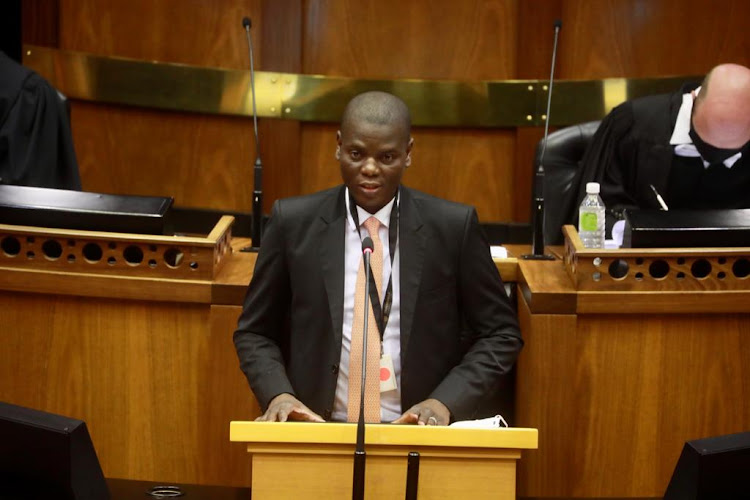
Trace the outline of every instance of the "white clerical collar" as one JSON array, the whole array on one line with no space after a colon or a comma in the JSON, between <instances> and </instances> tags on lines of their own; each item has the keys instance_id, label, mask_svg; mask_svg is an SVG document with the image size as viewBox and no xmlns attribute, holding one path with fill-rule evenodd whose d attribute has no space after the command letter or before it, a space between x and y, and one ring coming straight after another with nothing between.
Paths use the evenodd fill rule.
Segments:
<instances>
[{"instance_id":1,"label":"white clerical collar","mask_svg":"<svg viewBox=\"0 0 750 500\"><path fill-rule=\"evenodd\" d=\"M691 93L685 93L682 97L682 103L679 110L673 133L670 139L670 145L674 145L674 151L675 155L683 157L701 157L693 142L689 135L694 97ZM742 153L739 152L734 155L725 159L723 162L726 167L730 168L742 157ZM702 158L704 168L708 168L710 164ZM699 94L701 87L694 90L695 97Z\"/></svg>"},{"instance_id":2,"label":"white clerical collar","mask_svg":"<svg viewBox=\"0 0 750 500\"><path fill-rule=\"evenodd\" d=\"M387 204L374 214L371 214L359 206L357 204L357 213L360 223L363 224L368 218L373 217L377 218L382 225L386 227L390 226L390 218L395 199L395 195ZM350 199L348 187L345 190L345 197L347 217L351 230L355 230L356 228L354 221L351 215L350 206Z\"/></svg>"}]
</instances>

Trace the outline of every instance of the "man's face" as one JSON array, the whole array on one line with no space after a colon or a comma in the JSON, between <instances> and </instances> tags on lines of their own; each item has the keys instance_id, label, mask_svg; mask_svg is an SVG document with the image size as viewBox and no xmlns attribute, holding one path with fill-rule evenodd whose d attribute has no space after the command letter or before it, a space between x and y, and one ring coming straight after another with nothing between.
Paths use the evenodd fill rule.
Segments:
<instances>
[{"instance_id":1,"label":"man's face","mask_svg":"<svg viewBox=\"0 0 750 500\"><path fill-rule=\"evenodd\" d=\"M394 197L400 183L404 170L411 162L410 153L414 139L408 138L403 126L391 124L382 125L360 120L350 120L337 134L338 147L336 153L340 166L343 180L353 196L356 203L370 213L374 214L384 206Z\"/></svg>"}]
</instances>

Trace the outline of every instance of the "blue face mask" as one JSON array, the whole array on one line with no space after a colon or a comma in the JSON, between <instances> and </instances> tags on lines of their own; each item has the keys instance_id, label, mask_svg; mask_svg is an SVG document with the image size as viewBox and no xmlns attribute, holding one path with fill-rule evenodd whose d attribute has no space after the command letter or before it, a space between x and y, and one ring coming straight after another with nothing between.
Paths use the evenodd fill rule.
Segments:
<instances>
[{"instance_id":1,"label":"blue face mask","mask_svg":"<svg viewBox=\"0 0 750 500\"><path fill-rule=\"evenodd\" d=\"M740 152L744 154L750 144L750 140L739 148L732 149L718 148L704 141L695 130L691 121L689 135L694 145L704 161L708 162L711 165L718 164Z\"/></svg>"}]
</instances>

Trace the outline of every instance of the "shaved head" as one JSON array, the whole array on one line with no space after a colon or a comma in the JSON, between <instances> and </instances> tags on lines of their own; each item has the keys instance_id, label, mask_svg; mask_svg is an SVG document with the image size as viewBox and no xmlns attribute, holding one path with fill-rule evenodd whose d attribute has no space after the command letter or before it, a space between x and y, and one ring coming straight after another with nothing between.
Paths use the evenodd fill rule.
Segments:
<instances>
[{"instance_id":1,"label":"shaved head","mask_svg":"<svg viewBox=\"0 0 750 500\"><path fill-rule=\"evenodd\" d=\"M376 125L386 125L400 128L404 132L407 143L410 137L411 119L408 107L401 99L389 93L378 91L369 91L356 96L346 105L341 121L341 131L345 132L352 124L364 122Z\"/></svg>"},{"instance_id":2,"label":"shaved head","mask_svg":"<svg viewBox=\"0 0 750 500\"><path fill-rule=\"evenodd\" d=\"M750 69L736 64L722 64L714 68L706 75L700 91L695 101L692 120L695 130L704 141L718 148L732 149L741 147L750 140Z\"/></svg>"}]
</instances>

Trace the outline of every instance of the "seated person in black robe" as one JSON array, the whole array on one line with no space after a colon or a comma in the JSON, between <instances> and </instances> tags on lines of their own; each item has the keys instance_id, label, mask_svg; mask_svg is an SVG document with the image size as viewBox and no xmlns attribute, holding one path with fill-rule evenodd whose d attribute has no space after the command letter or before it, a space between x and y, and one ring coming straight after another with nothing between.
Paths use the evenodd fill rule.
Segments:
<instances>
[{"instance_id":1,"label":"seated person in black robe","mask_svg":"<svg viewBox=\"0 0 750 500\"><path fill-rule=\"evenodd\" d=\"M584 156L579 185L583 191L586 182L595 181L601 184L601 196L607 209L607 234L626 208L661 209L652 186L660 193L669 208L714 209L750 208L750 152L747 147L750 140L750 69L736 64L722 64L709 72L700 87L687 85L678 93L645 97L626 102L615 108L602 122ZM581 191L578 198L579 202L585 194Z\"/></svg>"},{"instance_id":2,"label":"seated person in black robe","mask_svg":"<svg viewBox=\"0 0 750 500\"><path fill-rule=\"evenodd\" d=\"M81 190L81 183L67 113L64 103L55 89L38 74L19 64L0 52L0 184L9 184L53 188Z\"/></svg>"}]
</instances>

